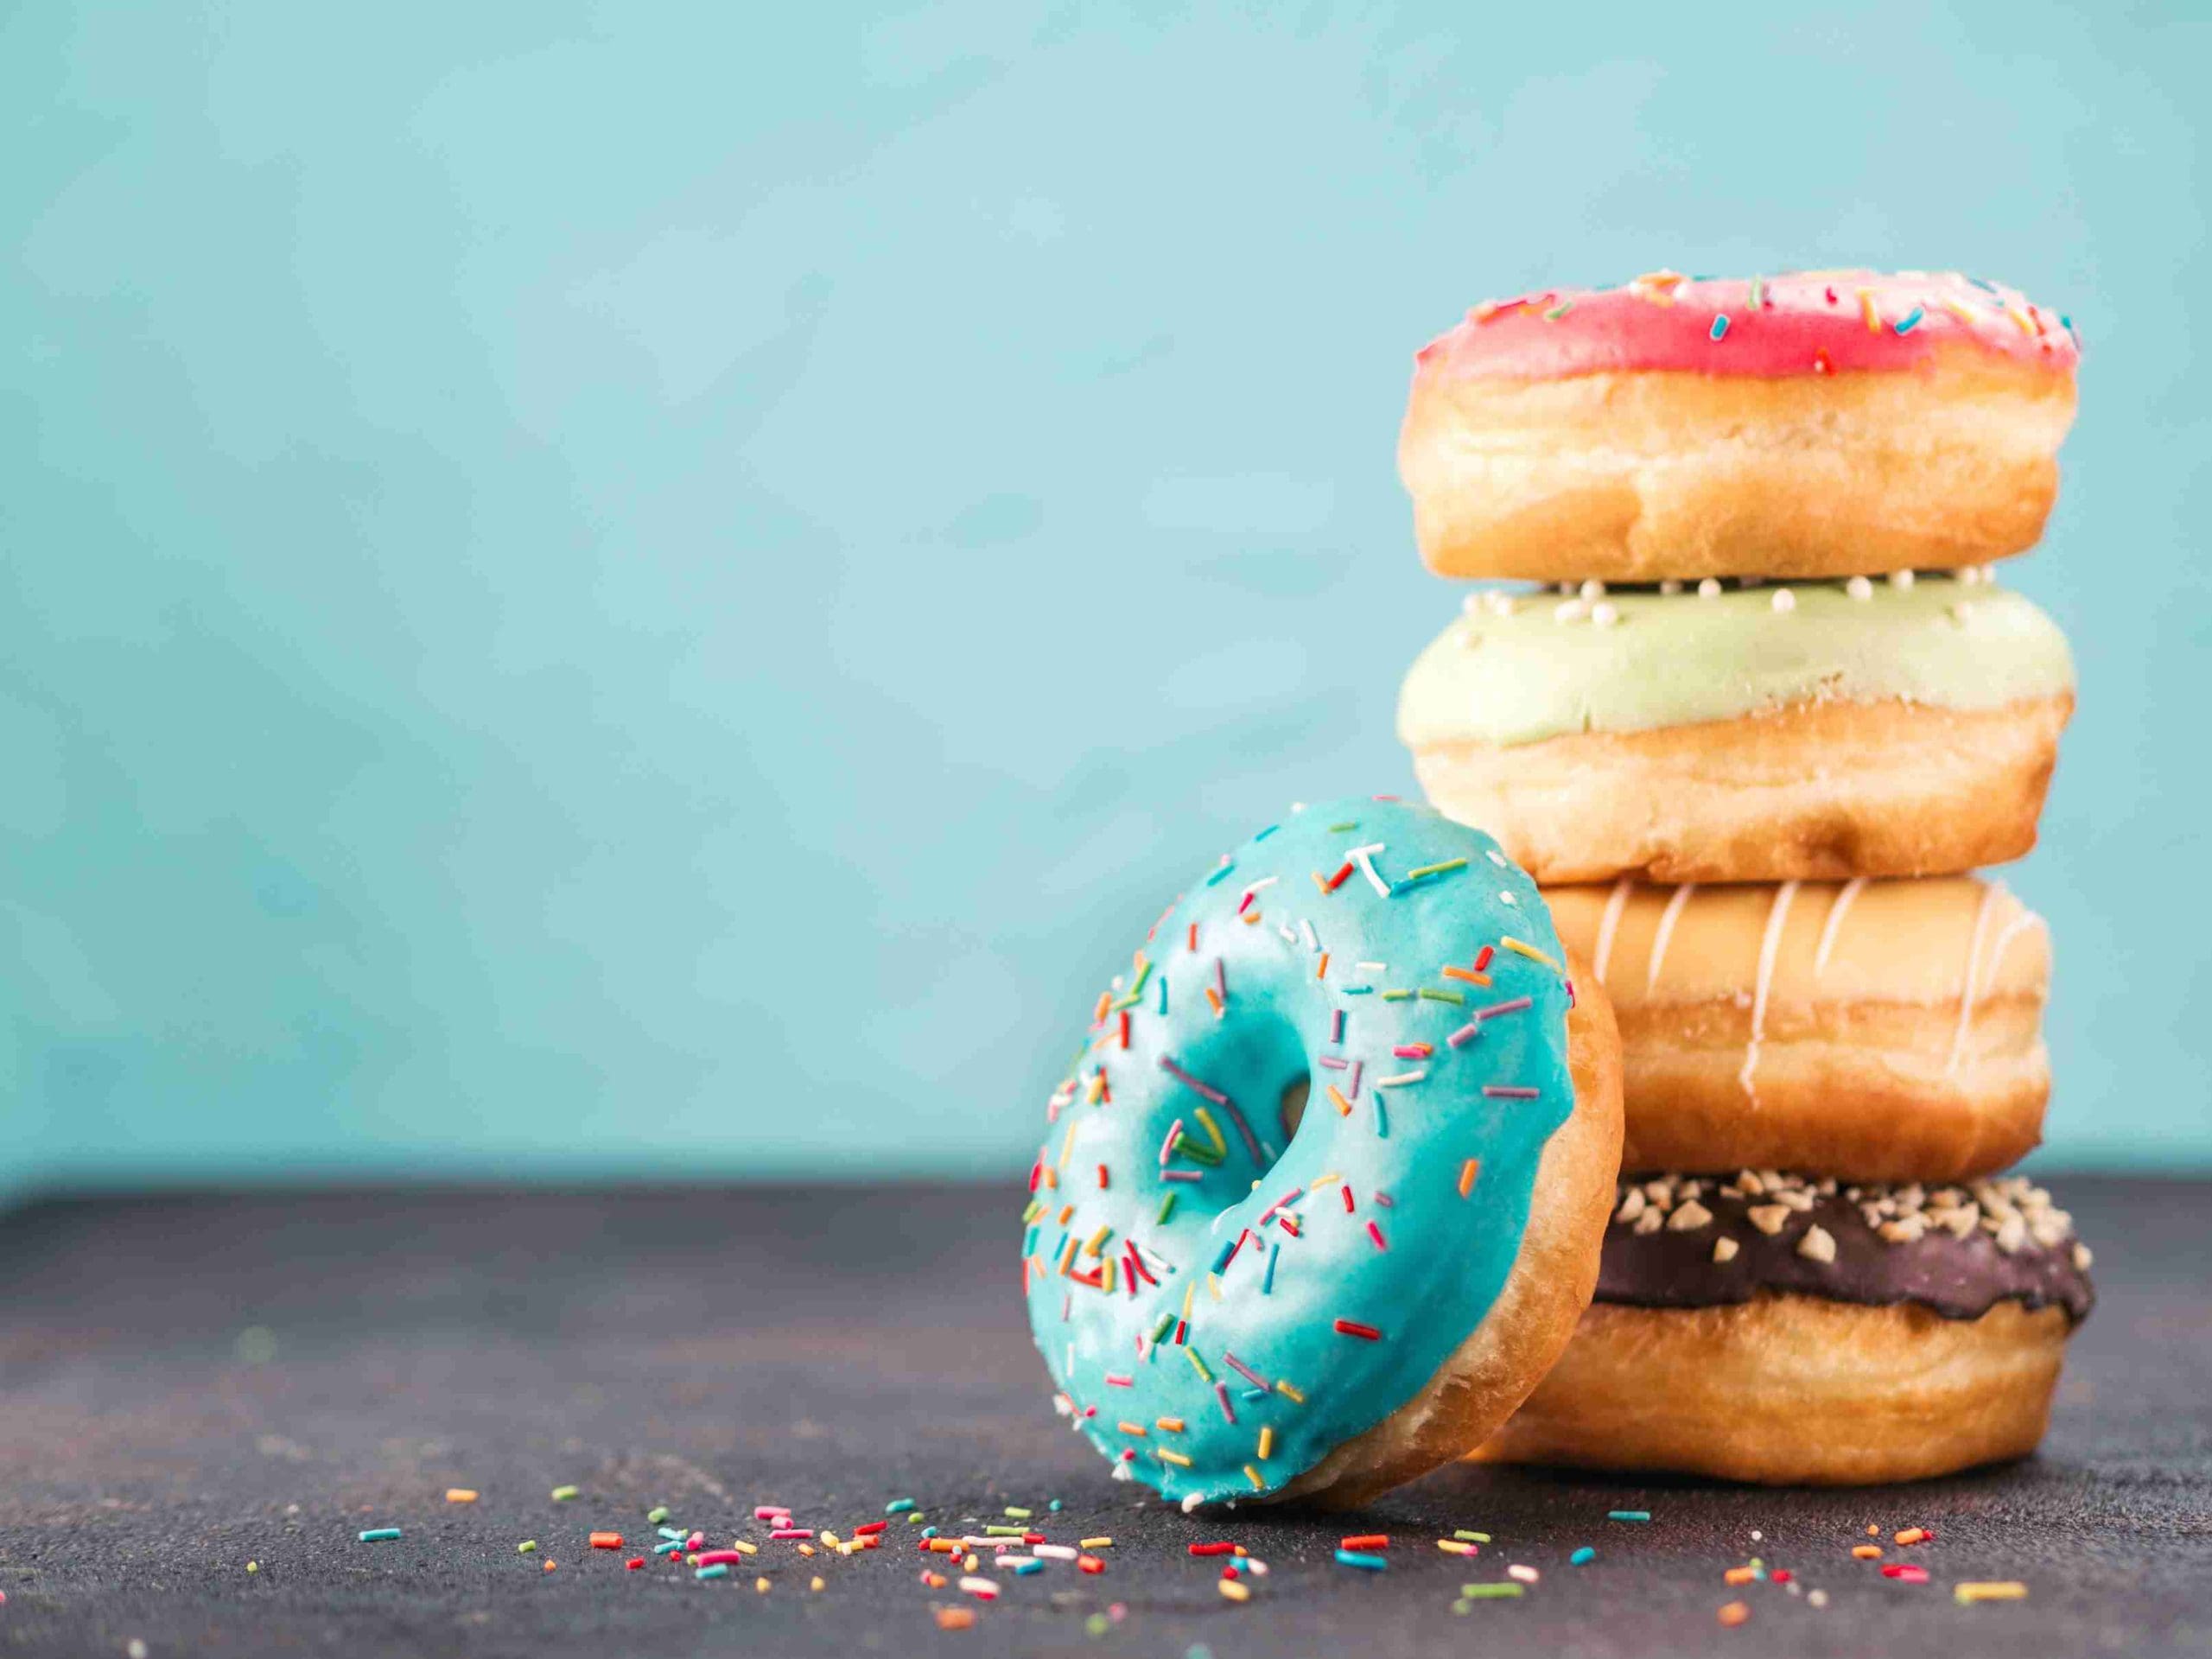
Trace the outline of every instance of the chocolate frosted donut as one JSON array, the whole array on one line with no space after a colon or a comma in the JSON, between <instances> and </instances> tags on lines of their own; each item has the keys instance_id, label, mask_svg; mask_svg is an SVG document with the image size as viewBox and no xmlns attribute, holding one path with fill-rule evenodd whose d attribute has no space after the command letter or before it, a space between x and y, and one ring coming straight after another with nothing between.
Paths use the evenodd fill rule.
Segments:
<instances>
[{"instance_id":1,"label":"chocolate frosted donut","mask_svg":"<svg viewBox=\"0 0 2212 1659\"><path fill-rule=\"evenodd\" d=\"M1672 1471L1769 1484L1854 1484L1925 1478L2031 1452L2044 1433L2066 1338L2093 1306L2088 1253L2044 1191L2019 1177L1948 1187L1840 1186L1834 1181L1748 1170L1732 1177L1656 1176L1624 1181L1605 1244L1598 1295L1562 1359L1519 1413L1476 1455L1510 1461Z\"/></svg>"}]
</instances>

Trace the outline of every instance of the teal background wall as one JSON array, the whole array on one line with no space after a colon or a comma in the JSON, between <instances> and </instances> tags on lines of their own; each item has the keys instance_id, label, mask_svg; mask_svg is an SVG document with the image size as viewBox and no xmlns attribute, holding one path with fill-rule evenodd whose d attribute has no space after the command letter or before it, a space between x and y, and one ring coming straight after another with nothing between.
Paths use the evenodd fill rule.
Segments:
<instances>
[{"instance_id":1,"label":"teal background wall","mask_svg":"<svg viewBox=\"0 0 2212 1659\"><path fill-rule=\"evenodd\" d=\"M1390 727L1397 676L1459 598L1417 567L1391 452L1412 351L1478 298L1548 281L1867 261L1999 275L2078 320L2091 352L2048 544L2010 575L2072 632L2083 687L2037 854L2010 877L2056 931L2050 1163L2208 1164L2205 699L2212 664L2205 225L2208 16L2118 7L1734 9L1191 6L1138 21L1114 8L81 4L56 0L0 24L0 1185L388 1175L545 1176L1014 1169L1087 997L1187 874L1293 798L1409 785Z\"/></svg>"}]
</instances>

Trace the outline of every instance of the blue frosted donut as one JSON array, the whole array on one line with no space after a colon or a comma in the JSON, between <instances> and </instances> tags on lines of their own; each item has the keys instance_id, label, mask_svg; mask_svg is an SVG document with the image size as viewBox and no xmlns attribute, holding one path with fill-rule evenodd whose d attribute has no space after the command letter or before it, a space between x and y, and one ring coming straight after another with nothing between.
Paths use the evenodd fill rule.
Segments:
<instances>
[{"instance_id":1,"label":"blue frosted donut","mask_svg":"<svg viewBox=\"0 0 2212 1659\"><path fill-rule=\"evenodd\" d=\"M1548 1370L1589 1299L1618 1164L1620 1122L1618 1038L1595 984L1576 986L1536 886L1484 834L1395 799L1363 798L1303 809L1226 856L1168 911L1097 1004L1069 1075L1052 1093L1025 1218L1024 1285L1034 1336L1077 1427L1128 1477L1185 1503L1314 1494L1351 1503L1471 1449ZM1309 1095L1294 1133L1286 1125L1285 1092L1305 1082Z\"/></svg>"}]
</instances>

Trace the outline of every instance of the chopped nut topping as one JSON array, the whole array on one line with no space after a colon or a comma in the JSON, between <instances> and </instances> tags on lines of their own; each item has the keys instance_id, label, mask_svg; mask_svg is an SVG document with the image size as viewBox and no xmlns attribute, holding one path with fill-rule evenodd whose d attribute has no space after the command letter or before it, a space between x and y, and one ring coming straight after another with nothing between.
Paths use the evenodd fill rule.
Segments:
<instances>
[{"instance_id":1,"label":"chopped nut topping","mask_svg":"<svg viewBox=\"0 0 2212 1659\"><path fill-rule=\"evenodd\" d=\"M2077 1270L2087 1271L2090 1253L2074 1238L2071 1216L2051 1203L2049 1193L2024 1177L2010 1177L1929 1189L1922 1183L1841 1185L1829 1178L1813 1179L1776 1171L1744 1169L1729 1177L1661 1174L1621 1184L1614 1220L1643 1236L1661 1230L1695 1231L1727 1219L1714 1206L1740 1205L1744 1218L1766 1237L1781 1236L1792 1217L1813 1211L1822 1199L1840 1196L1871 1233L1890 1245L1912 1245L1938 1229L1963 1242L1980 1233L2008 1256L2031 1250L2066 1251ZM1815 1225L1799 1241L1799 1253L1823 1263L1834 1259L1835 1238ZM1738 1241L1725 1238L1715 1244L1715 1261L1727 1261L1738 1252Z\"/></svg>"},{"instance_id":2,"label":"chopped nut topping","mask_svg":"<svg viewBox=\"0 0 2212 1659\"><path fill-rule=\"evenodd\" d=\"M1732 1237L1724 1236L1716 1239L1713 1246L1712 1260L1716 1263L1725 1263L1733 1259L1738 1252L1739 1246L1737 1241Z\"/></svg>"}]
</instances>

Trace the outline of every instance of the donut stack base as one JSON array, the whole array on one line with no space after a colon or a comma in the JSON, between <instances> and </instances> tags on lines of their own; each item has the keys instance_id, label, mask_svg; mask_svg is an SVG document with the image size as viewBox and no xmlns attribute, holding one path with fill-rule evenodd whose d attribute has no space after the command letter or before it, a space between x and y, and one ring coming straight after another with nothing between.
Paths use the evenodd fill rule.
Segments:
<instances>
[{"instance_id":1,"label":"donut stack base","mask_svg":"<svg viewBox=\"0 0 2212 1659\"><path fill-rule=\"evenodd\" d=\"M2066 1339L2092 1306L2088 1252L2042 1190L2018 1178L1964 1187L1849 1187L1764 1171L1727 1178L1659 1177L1626 1183L1605 1245L1599 1294L1573 1345L1520 1412L1478 1455L1491 1459L1675 1471L1758 1483L1850 1484L1927 1478L2031 1452L2043 1434Z\"/></svg>"}]
</instances>

